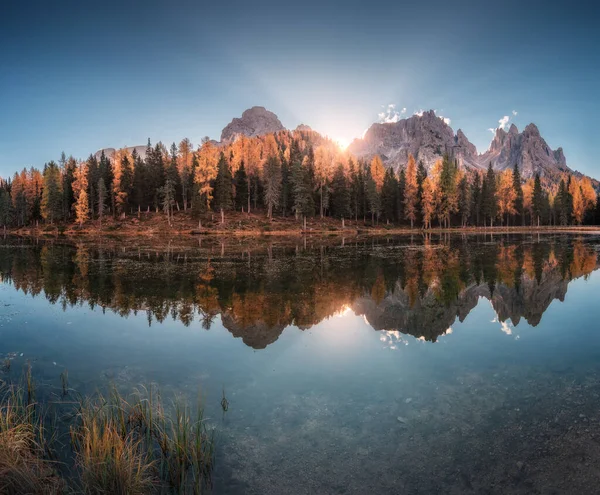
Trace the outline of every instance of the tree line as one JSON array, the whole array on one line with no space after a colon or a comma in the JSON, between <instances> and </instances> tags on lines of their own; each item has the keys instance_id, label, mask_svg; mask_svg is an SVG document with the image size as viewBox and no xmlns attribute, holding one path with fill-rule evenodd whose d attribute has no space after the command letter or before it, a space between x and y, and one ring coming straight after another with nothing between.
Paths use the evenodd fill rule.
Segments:
<instances>
[{"instance_id":1,"label":"tree line","mask_svg":"<svg viewBox=\"0 0 600 495\"><path fill-rule=\"evenodd\" d=\"M538 175L526 181L522 179L518 166L498 173L490 165L486 171L466 170L452 157L444 154L429 171L411 155L406 166L398 171L385 167L379 155L369 161L357 160L330 140L313 131L285 131L253 138L242 136L222 146L205 137L196 149L187 138L167 149L161 142L153 146L149 140L143 157L135 150L119 149L111 157L90 155L84 163L63 154L58 161L45 164L42 171L32 167L0 182L0 225L12 227L69 222L84 223L94 221L100 224L108 216L119 219L141 212L163 211L170 224L176 209L201 219L208 212L218 213L223 223L227 213L234 210L242 212L264 211L268 218L293 216L300 221L310 217L349 219L377 224L382 223L424 228L508 225L579 225L600 223L600 201L589 178L564 173L558 185Z\"/></svg>"}]
</instances>

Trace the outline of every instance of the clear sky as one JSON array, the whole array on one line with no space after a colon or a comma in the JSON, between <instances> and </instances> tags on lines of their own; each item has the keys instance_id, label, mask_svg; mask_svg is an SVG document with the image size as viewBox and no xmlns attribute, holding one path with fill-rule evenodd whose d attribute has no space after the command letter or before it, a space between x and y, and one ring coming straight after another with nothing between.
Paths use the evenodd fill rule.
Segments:
<instances>
[{"instance_id":1,"label":"clear sky","mask_svg":"<svg viewBox=\"0 0 600 495\"><path fill-rule=\"evenodd\" d=\"M460 127L481 152L488 147L494 129L505 115L521 129L534 121L552 148L563 147L570 166L600 179L597 123L600 113L600 8L597 2L505 1L372 1L228 2L86 1L5 1L0 8L0 175L5 176L24 166L39 166L59 156L62 150L81 159L103 147L132 146L160 140L168 144L188 136L196 145L205 134L218 140L222 128L245 109L259 104L275 112L287 128L303 122L344 143L359 135L392 104L407 116L421 109L433 109L450 120L455 132Z\"/></svg>"}]
</instances>

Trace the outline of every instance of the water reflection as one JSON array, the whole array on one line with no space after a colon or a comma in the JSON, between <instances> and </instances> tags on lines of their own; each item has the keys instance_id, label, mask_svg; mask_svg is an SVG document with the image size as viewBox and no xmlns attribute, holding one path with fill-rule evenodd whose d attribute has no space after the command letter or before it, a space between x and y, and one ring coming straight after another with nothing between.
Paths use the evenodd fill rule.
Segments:
<instances>
[{"instance_id":1,"label":"water reflection","mask_svg":"<svg viewBox=\"0 0 600 495\"><path fill-rule=\"evenodd\" d=\"M287 326L294 326L306 330L327 318L350 312L363 316L373 329L381 331L381 339L390 349L403 345L407 334L430 342L449 332L456 319L462 322L482 298L489 299L506 334L524 318L532 326L538 325L553 300L564 301L570 281L588 275L598 268L598 240L593 237L546 236L542 238L508 235L491 239L482 236L411 239L399 238L323 242L273 243L251 250L238 245L225 247L222 241L217 247L148 249L111 246L97 247L45 241L33 242L6 240L1 244L0 275L3 281L34 297L42 297L66 309L75 305L99 306L125 317L132 313L146 312L149 325L172 317L187 326L195 325L208 330L219 315L223 325L232 335L255 349L261 349L276 341Z\"/></svg>"}]
</instances>

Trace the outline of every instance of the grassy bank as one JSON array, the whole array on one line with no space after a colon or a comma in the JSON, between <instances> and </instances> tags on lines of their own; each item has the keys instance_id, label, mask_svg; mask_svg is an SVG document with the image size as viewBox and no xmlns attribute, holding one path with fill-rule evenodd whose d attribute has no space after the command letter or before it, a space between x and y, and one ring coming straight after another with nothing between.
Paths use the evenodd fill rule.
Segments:
<instances>
[{"instance_id":1,"label":"grassy bank","mask_svg":"<svg viewBox=\"0 0 600 495\"><path fill-rule=\"evenodd\" d=\"M219 214L206 214L200 219L195 219L187 212L176 212L170 224L163 213L146 212L120 219L107 218L102 222L89 222L80 227L72 224L46 225L11 230L7 233L25 236L48 237L63 236L77 238L117 237L122 238L162 238L208 236L239 236L244 237L277 236L343 235L345 236L432 233L452 232L456 233L555 232L600 233L600 226L570 226L566 227L548 226L535 227L531 226L455 227L446 229L436 228L426 230L384 223L372 224L369 219L346 219L343 225L341 220L327 217L322 219L317 217L307 218L306 229L302 222L292 217L276 217L271 220L267 219L263 212L249 214L237 212L228 212L223 223Z\"/></svg>"},{"instance_id":2,"label":"grassy bank","mask_svg":"<svg viewBox=\"0 0 600 495\"><path fill-rule=\"evenodd\" d=\"M52 394L49 401L39 403L30 365L26 367L22 378L16 383L10 383L11 365L5 362L4 373L10 377L2 388L0 398L0 494L69 494L73 493L130 495L158 493L202 493L209 489L214 461L214 433L206 426L201 403L193 408L181 400L166 407L157 390L153 388L137 390L127 396L122 395L113 387L106 396L99 393L89 397L80 397L68 387L68 377L61 374L62 390L60 394Z\"/></svg>"}]
</instances>

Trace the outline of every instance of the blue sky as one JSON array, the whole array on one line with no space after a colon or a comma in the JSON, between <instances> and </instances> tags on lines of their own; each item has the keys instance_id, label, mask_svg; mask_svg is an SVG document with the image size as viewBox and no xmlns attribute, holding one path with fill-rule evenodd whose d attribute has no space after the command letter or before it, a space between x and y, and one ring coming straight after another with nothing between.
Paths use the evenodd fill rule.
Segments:
<instances>
[{"instance_id":1,"label":"blue sky","mask_svg":"<svg viewBox=\"0 0 600 495\"><path fill-rule=\"evenodd\" d=\"M455 132L460 127L481 152L489 146L493 129L505 115L520 128L534 121L552 148L563 147L570 166L600 179L600 161L597 157L600 66L600 8L587 2L467 2L461 1L371 2L236 2L116 2L112 0L83 2L18 2L9 0L0 7L0 176L5 176L24 166L39 166L59 156L62 150L81 159L100 148L144 144L148 137L168 143L189 137L196 145L205 134L218 139L222 128L245 109L259 104L275 112L287 128L303 123L344 142L360 135L390 103L407 116L421 109L433 109L450 120Z\"/></svg>"}]
</instances>

